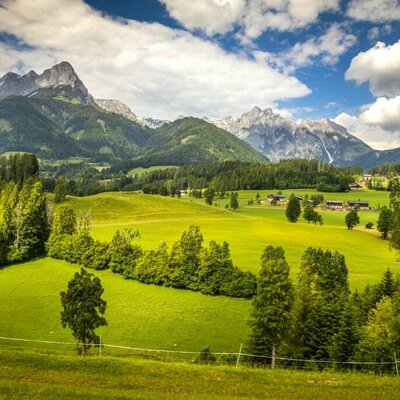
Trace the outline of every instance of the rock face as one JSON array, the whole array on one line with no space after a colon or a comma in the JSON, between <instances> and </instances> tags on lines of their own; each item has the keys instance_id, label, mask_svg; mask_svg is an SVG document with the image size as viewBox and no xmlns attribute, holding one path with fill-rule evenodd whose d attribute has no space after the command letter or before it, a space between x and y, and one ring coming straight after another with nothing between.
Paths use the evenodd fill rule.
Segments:
<instances>
[{"instance_id":1,"label":"rock face","mask_svg":"<svg viewBox=\"0 0 400 400\"><path fill-rule=\"evenodd\" d=\"M209 122L232 133L249 144L274 162L284 159L296 158L317 159L323 161L340 165L345 164L372 150L369 146L349 133L346 129L330 120L324 120L318 121L306 120L298 122L285 118L269 109L262 110L257 107L243 114L237 119L230 117L222 119L204 118Z\"/></svg>"},{"instance_id":2,"label":"rock face","mask_svg":"<svg viewBox=\"0 0 400 400\"><path fill-rule=\"evenodd\" d=\"M12 95L25 96L30 94L41 88L55 88L61 86L71 86L75 95L80 102L88 105L95 106L95 101L88 91L88 90L78 76L71 65L67 62L64 61L46 70L39 76L35 71L31 71L22 76L15 73L8 73L0 79L0 98Z\"/></svg>"},{"instance_id":3,"label":"rock face","mask_svg":"<svg viewBox=\"0 0 400 400\"><path fill-rule=\"evenodd\" d=\"M136 115L127 105L118 100L112 99L96 99L96 104L101 108L109 112L121 115L130 120L139 124L150 128L155 129L160 127L170 121L165 121L156 119L148 118Z\"/></svg>"}]
</instances>

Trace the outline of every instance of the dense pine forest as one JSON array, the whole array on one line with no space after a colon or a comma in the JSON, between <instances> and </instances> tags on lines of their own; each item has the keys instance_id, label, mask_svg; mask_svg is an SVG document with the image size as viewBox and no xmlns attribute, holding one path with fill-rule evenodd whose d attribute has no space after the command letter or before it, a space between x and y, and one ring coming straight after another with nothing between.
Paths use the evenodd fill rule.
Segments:
<instances>
[{"instance_id":1,"label":"dense pine forest","mask_svg":"<svg viewBox=\"0 0 400 400\"><path fill-rule=\"evenodd\" d=\"M161 169L138 175L129 176L128 173L133 165L129 162L116 164L100 171L88 163L66 164L55 166L47 165L41 170L45 188L53 192L56 179L63 176L66 180L68 193L79 196L107 191L130 191L141 190L146 193L166 195L174 195L180 190L209 188L220 191L248 190L306 188L314 188L323 192L344 192L349 190L349 183L354 182L354 175L362 174L362 169L357 167L337 167L315 160L285 160L275 164L253 163L234 161L229 161Z\"/></svg>"}]
</instances>

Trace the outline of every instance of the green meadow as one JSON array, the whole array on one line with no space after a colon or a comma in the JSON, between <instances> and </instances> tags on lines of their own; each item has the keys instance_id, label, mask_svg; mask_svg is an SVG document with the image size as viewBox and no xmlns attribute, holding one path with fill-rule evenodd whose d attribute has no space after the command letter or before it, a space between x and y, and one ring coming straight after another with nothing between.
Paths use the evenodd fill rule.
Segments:
<instances>
[{"instance_id":1,"label":"green meadow","mask_svg":"<svg viewBox=\"0 0 400 400\"><path fill-rule=\"evenodd\" d=\"M84 358L27 351L0 351L0 400L22 399L117 399L165 400L182 399L196 400L205 399L271 399L300 400L313 399L336 400L341 399L364 400L394 400L400 397L399 378L394 376L379 376L352 373L322 372L309 372L278 370L254 369L239 367L193 365L180 363L165 363L139 359L124 359L112 357L90 357Z\"/></svg>"},{"instance_id":2,"label":"green meadow","mask_svg":"<svg viewBox=\"0 0 400 400\"><path fill-rule=\"evenodd\" d=\"M237 352L241 342L245 341L248 333L247 320L250 308L250 301L219 296L207 296L194 292L142 284L135 281L124 280L121 276L107 271L94 271L100 278L105 289L104 298L108 304L106 314L108 326L99 330L104 343L138 347L192 351L197 352L209 344L215 352ZM48 258L45 258L0 269L0 336L53 341L74 342L69 330L60 326L60 292L66 289L68 282L80 267L69 263ZM36 344L41 348L71 352L75 351L74 346L65 346ZM9 341L0 340L0 348L25 344ZM105 352L116 352L106 348ZM127 350L124 354L135 354ZM36 346L29 342L27 346Z\"/></svg>"},{"instance_id":3,"label":"green meadow","mask_svg":"<svg viewBox=\"0 0 400 400\"><path fill-rule=\"evenodd\" d=\"M138 167L130 170L128 173L129 176L139 176L145 173L152 172L152 171L169 169L174 168L178 168L175 166L169 165L171 166L160 166L142 167Z\"/></svg>"},{"instance_id":4,"label":"green meadow","mask_svg":"<svg viewBox=\"0 0 400 400\"><path fill-rule=\"evenodd\" d=\"M226 241L230 244L233 260L240 268L257 272L259 267L259 257L264 247L269 244L284 246L294 277L299 268L302 254L309 245L338 251L346 255L351 287L359 289L370 283L377 282L385 269L392 268L394 272L400 272L397 254L389 249L388 242L381 239L377 230L364 228L367 222L373 222L375 226L379 213L375 211L360 211L361 223L355 230L348 230L344 223L346 211L337 211L321 210L325 225L315 226L300 219L295 225L286 221L285 214L285 206L270 206L266 199L267 195L274 191L260 191L262 205L247 206L248 200L255 197L256 191L239 192L240 207L235 213L225 209L226 200L216 200L217 206L207 206L203 199L195 199L187 197L175 198L147 195L136 193L107 193L81 198L69 197L68 203L80 212L91 211L93 222L93 236L99 240L110 240L115 230L130 227L138 228L142 236L137 241L145 248L155 247L161 240L171 245L189 225L196 224L200 226L206 242L211 240ZM326 199L338 199L346 201L353 199L369 200L372 208L389 204L388 192L366 191L359 191L349 193L324 194ZM296 195L317 193L311 190L295 190ZM293 191L284 191L288 196Z\"/></svg>"},{"instance_id":5,"label":"green meadow","mask_svg":"<svg viewBox=\"0 0 400 400\"><path fill-rule=\"evenodd\" d=\"M271 206L265 201L259 206L247 206L248 199L255 196L256 192L239 192L241 206L236 213L224 209L225 202L218 207L205 205L203 199L161 197L136 193L107 193L81 198L68 197L67 202L79 212L91 211L93 220L93 236L100 240L110 240L115 230L130 227L138 228L142 236L137 241L145 248L152 248L162 240L171 245L190 224L199 224L206 240L229 241L234 261L239 267L257 272L259 267L259 256L267 244L282 245L286 250L295 280L302 254L307 246L318 246L342 252L346 256L352 289L361 288L369 282L377 282L386 268L391 267L396 274L399 270L396 253L389 250L388 243L380 238L377 231L363 228L367 221L376 222L379 213L372 211L361 211L362 224L353 231L347 230L344 224L345 212L333 211L321 211L325 222L323 226L314 226L301 220L295 224L287 223L282 206ZM104 343L150 348L192 351L196 352L208 345L216 352L235 352L246 340L248 333L247 321L250 309L249 300L208 296L189 291L142 284L135 281L124 280L121 276L107 271L92 271L101 278L105 290L104 297L108 301L107 318L110 325L100 330ZM60 327L60 294L79 266L48 258L42 258L27 263L10 266L0 270L0 336L25 338L38 340L73 341L70 332ZM365 192L362 197L383 204L388 201L388 194L380 192ZM73 352L74 348L40 344L36 346ZM0 340L0 348L11 348L15 343ZM107 348L104 353L115 354L114 350ZM269 192L260 192L264 200ZM127 350L123 353L132 354ZM25 347L23 343L16 344Z\"/></svg>"}]
</instances>

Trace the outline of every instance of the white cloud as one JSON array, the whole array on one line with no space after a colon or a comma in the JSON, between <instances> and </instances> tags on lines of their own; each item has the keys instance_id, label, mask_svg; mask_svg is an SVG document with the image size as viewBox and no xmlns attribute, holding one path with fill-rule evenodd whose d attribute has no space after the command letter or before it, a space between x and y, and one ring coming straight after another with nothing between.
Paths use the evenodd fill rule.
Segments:
<instances>
[{"instance_id":1,"label":"white cloud","mask_svg":"<svg viewBox=\"0 0 400 400\"><path fill-rule=\"evenodd\" d=\"M346 72L345 76L347 80L354 80L359 84L369 82L371 92L376 96L395 96L400 93L400 39L396 44L386 46L386 44L378 41L375 46L365 52L361 52L352 60L349 68Z\"/></svg>"},{"instance_id":2,"label":"white cloud","mask_svg":"<svg viewBox=\"0 0 400 400\"><path fill-rule=\"evenodd\" d=\"M169 14L186 28L190 30L194 30L198 29L203 31L210 36L218 33L224 34L231 30L236 22L240 20L246 4L246 0L190 0L190 4L181 0L159 0L166 5Z\"/></svg>"},{"instance_id":3,"label":"white cloud","mask_svg":"<svg viewBox=\"0 0 400 400\"><path fill-rule=\"evenodd\" d=\"M349 5L347 11L347 15L355 19L359 20L375 22L381 22L399 20L400 18L400 5L398 0L352 0Z\"/></svg>"},{"instance_id":4,"label":"white cloud","mask_svg":"<svg viewBox=\"0 0 400 400\"><path fill-rule=\"evenodd\" d=\"M392 24L388 23L380 26L375 26L371 28L368 32L368 37L371 41L375 41L379 38L387 35L393 32L393 29Z\"/></svg>"},{"instance_id":5,"label":"white cloud","mask_svg":"<svg viewBox=\"0 0 400 400\"><path fill-rule=\"evenodd\" d=\"M245 36L252 38L256 38L264 31L268 29L282 31L292 31L299 28L302 28L316 21L321 13L328 11L336 11L339 7L339 0L256 0L249 1L243 17L244 32Z\"/></svg>"},{"instance_id":6,"label":"white cloud","mask_svg":"<svg viewBox=\"0 0 400 400\"><path fill-rule=\"evenodd\" d=\"M335 118L336 122L346 127L348 131L363 140L374 148L379 149L384 149L400 147L400 96L391 99L383 98L378 98L374 103L361 108L362 112L358 115L350 115L347 113L342 113Z\"/></svg>"},{"instance_id":7,"label":"white cloud","mask_svg":"<svg viewBox=\"0 0 400 400\"><path fill-rule=\"evenodd\" d=\"M335 23L328 29L324 35L317 37L313 37L302 43L296 43L293 47L286 51L278 54L264 53L265 59L282 70L289 72L293 72L298 68L317 63L321 63L327 65L333 65L337 63L340 56L356 43L356 37L346 32L340 25ZM258 56L263 55L259 51Z\"/></svg>"},{"instance_id":8,"label":"white cloud","mask_svg":"<svg viewBox=\"0 0 400 400\"><path fill-rule=\"evenodd\" d=\"M93 95L100 98L117 98L131 106L136 113L162 118L174 118L177 114L206 115L216 116L239 113L247 109L249 104L258 104L262 107L273 105L275 101L307 95L311 91L295 78L278 72L261 62L249 60L243 56L226 53L217 44L198 38L187 32L169 28L159 24L141 23L133 20L113 19L96 12L81 0L5 0L0 8L0 31L14 35L33 48L13 48L3 43L0 47L0 74L15 69L22 63L24 72L32 68L38 72L56 62L67 60L72 64Z\"/></svg>"},{"instance_id":9,"label":"white cloud","mask_svg":"<svg viewBox=\"0 0 400 400\"><path fill-rule=\"evenodd\" d=\"M236 24L242 28L238 36L244 40L257 38L263 32L267 30L290 31L304 27L316 21L321 13L328 11L336 11L339 7L339 0L212 0L192 0L188 2L180 0L159 0L165 4L170 15L178 21L186 28L190 30L200 29L209 35L219 33L223 34L233 29Z\"/></svg>"},{"instance_id":10,"label":"white cloud","mask_svg":"<svg viewBox=\"0 0 400 400\"><path fill-rule=\"evenodd\" d=\"M366 110L362 113L360 118L366 123L371 125L380 126L384 129L393 132L400 132L400 96L399 96L389 99L383 97L378 99Z\"/></svg>"}]
</instances>

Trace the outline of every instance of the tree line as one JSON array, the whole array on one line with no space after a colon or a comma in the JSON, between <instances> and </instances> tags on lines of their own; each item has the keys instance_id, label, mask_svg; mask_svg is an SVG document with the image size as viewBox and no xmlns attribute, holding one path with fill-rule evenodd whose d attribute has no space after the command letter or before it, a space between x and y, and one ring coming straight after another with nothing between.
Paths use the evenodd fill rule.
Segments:
<instances>
[{"instance_id":1,"label":"tree line","mask_svg":"<svg viewBox=\"0 0 400 400\"><path fill-rule=\"evenodd\" d=\"M133 191L140 190L148 194L170 195L174 196L178 194L180 190L197 189L211 189L217 192L233 191L250 189L255 190L270 189L315 188L321 191L332 192L344 192L349 190L348 184L354 181L353 176L362 172L359 168L345 167L337 167L315 160L284 160L275 164L252 163L236 161L219 162L174 168L156 170L136 176L127 176L130 169L130 163L120 163L100 171L86 162L54 166L44 165L41 172L46 190L53 192L57 178L62 177L66 178L67 194L80 196L107 191Z\"/></svg>"},{"instance_id":2,"label":"tree line","mask_svg":"<svg viewBox=\"0 0 400 400\"><path fill-rule=\"evenodd\" d=\"M233 161L160 170L152 171L141 175L135 182L130 185L131 189L136 190L140 189L148 193L159 194L170 194L177 190L210 188L216 191L232 191L250 189L254 190L271 189L316 188L321 191L338 192L349 191L349 184L354 180L353 175L362 172L357 168L344 167L340 168L314 160L285 160L275 164L267 164L249 163Z\"/></svg>"},{"instance_id":3,"label":"tree line","mask_svg":"<svg viewBox=\"0 0 400 400\"><path fill-rule=\"evenodd\" d=\"M204 239L198 226L193 225L183 232L179 240L174 243L169 251L164 241L154 250L144 250L133 240L139 236L139 231L128 229L116 232L109 243L100 242L93 239L90 234L90 218L86 215L78 219L70 206L61 205L55 211L53 217L49 239L46 246L48 256L99 270L110 269L115 273L122 275L125 279L131 279L146 283L196 291L206 294L231 296L236 297L251 297L255 294L256 280L254 274L242 271L233 264L228 243L224 242L220 244L214 241L210 242L208 247L203 246Z\"/></svg>"},{"instance_id":4,"label":"tree line","mask_svg":"<svg viewBox=\"0 0 400 400\"><path fill-rule=\"evenodd\" d=\"M45 245L49 232L49 211L45 194L43 190L41 182L35 177L29 177L22 183L17 183L12 181L0 183L0 266L12 263L24 261L44 253Z\"/></svg>"},{"instance_id":5,"label":"tree line","mask_svg":"<svg viewBox=\"0 0 400 400\"><path fill-rule=\"evenodd\" d=\"M252 302L252 310L249 322L251 329L248 345L248 352L261 356L257 359L249 359L249 363L270 363L274 366L276 356L300 360L314 360L320 369L326 364L317 362L335 362L341 369L358 368L356 362L388 363L377 366L380 371L393 369L394 352L400 353L400 280L388 269L378 284L368 285L363 291L351 293L349 289L347 268L344 256L339 253L309 247L303 255L296 286L292 283L284 250L280 247L267 246L262 254L260 271L257 280L257 290ZM284 363L290 364L291 360Z\"/></svg>"}]
</instances>

